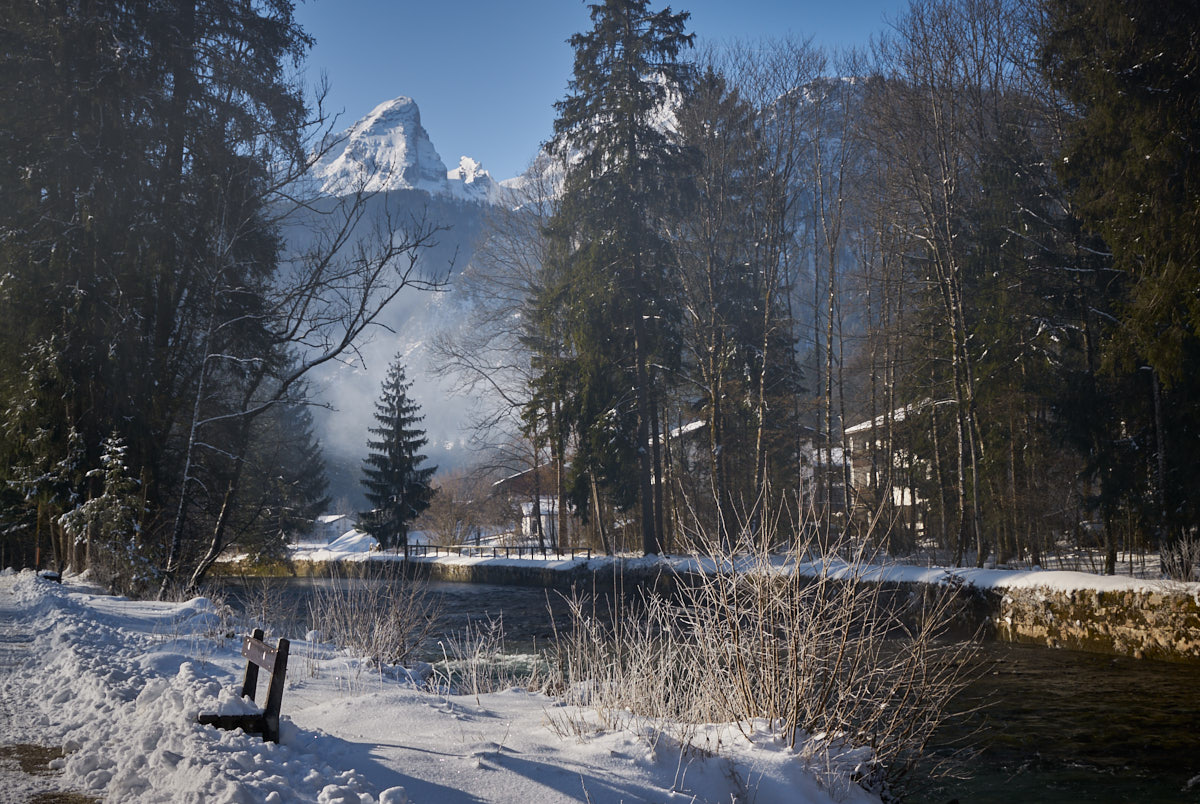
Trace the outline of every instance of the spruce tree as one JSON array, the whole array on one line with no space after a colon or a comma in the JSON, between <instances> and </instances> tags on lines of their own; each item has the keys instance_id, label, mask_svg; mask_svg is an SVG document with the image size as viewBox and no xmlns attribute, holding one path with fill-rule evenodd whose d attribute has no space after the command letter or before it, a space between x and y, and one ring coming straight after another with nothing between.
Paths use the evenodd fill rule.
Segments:
<instances>
[{"instance_id":1,"label":"spruce tree","mask_svg":"<svg viewBox=\"0 0 1200 804\"><path fill-rule=\"evenodd\" d=\"M1116 379L1118 410L1113 418L1121 433L1098 451L1111 456L1109 477L1126 478L1108 486L1122 488L1142 528L1154 531L1161 542L1170 542L1196 527L1200 511L1194 491L1200 479L1194 455L1200 447L1200 284L1200 136L1200 26L1191 0L1165 0L1152 4L1133 4L1112 0L1050 0L1041 43L1042 65L1049 80L1078 110L1059 169L1086 225L1110 247L1113 266L1126 273L1126 297L1116 308L1117 326L1107 327L1105 348L1108 373Z\"/></svg>"},{"instance_id":2,"label":"spruce tree","mask_svg":"<svg viewBox=\"0 0 1200 804\"><path fill-rule=\"evenodd\" d=\"M1187 363L1200 333L1200 292L1194 279L1200 264L1200 100L1200 26L1192 0L1165 0L1152 4L1132 4L1115 0L1054 0L1048 3L1049 23L1042 42L1043 63L1052 82L1081 112L1068 142L1061 170L1090 227L1099 232L1112 250L1115 265L1134 276L1132 299L1124 317L1125 334L1153 367L1167 384L1190 378L1196 366Z\"/></svg>"},{"instance_id":3,"label":"spruce tree","mask_svg":"<svg viewBox=\"0 0 1200 804\"><path fill-rule=\"evenodd\" d=\"M102 493L61 516L59 522L64 532L78 544L85 544L89 557L88 564L96 580L106 584L113 593L134 594L146 591L156 578L156 569L143 544L142 522L145 516L144 496L139 481L129 476L126 461L127 447L119 434L114 433L104 440L100 468L91 470L87 475L103 481Z\"/></svg>"},{"instance_id":4,"label":"spruce tree","mask_svg":"<svg viewBox=\"0 0 1200 804\"><path fill-rule=\"evenodd\" d=\"M647 0L608 0L591 6L592 30L571 37L576 62L567 97L556 104L555 145L561 154L579 153L567 176L561 206L550 226L553 256L542 304L563 309L568 346L576 364L576 402L565 407L576 411L579 453L575 470L578 479L587 471L591 480L635 477L645 553L659 553L663 547L661 491L661 463L657 409L663 393L660 368L678 362L677 309L668 267L674 262L662 225L684 165L679 147L659 123L667 100L687 84L691 67L678 56L693 40L683 29L689 14L650 10Z\"/></svg>"},{"instance_id":5,"label":"spruce tree","mask_svg":"<svg viewBox=\"0 0 1200 804\"><path fill-rule=\"evenodd\" d=\"M403 364L398 356L389 369L374 416L378 426L368 430L375 439L367 441L370 453L365 460L363 484L366 489L366 496L373 509L361 515L361 527L377 539L385 549L403 547L408 556L408 524L428 508L434 492L430 481L437 467L423 467L426 457L418 451L427 443L424 431L416 426L425 418L419 412L419 405L407 396L413 382L406 380Z\"/></svg>"}]
</instances>

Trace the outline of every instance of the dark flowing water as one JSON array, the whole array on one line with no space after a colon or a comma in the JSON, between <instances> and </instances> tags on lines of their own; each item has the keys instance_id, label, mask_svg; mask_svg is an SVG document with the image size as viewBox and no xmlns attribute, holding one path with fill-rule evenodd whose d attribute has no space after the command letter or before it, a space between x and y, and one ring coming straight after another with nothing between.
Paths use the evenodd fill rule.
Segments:
<instances>
[{"instance_id":1,"label":"dark flowing water","mask_svg":"<svg viewBox=\"0 0 1200 804\"><path fill-rule=\"evenodd\" d=\"M1118 804L1200 803L1200 668L1001 643L988 643L979 657L979 677L957 701L962 708L978 710L942 728L934 738L933 758L946 758L967 744L978 753L960 762L970 779L913 780L905 799L918 804L942 804L956 800L964 804L1022 804L1029 802ZM502 617L508 652L529 652L549 642L555 629L569 627L566 605L558 593L536 588L438 582L427 584L441 606L440 633L449 634ZM267 582L279 605L303 614L316 589L338 582L327 579L284 579ZM233 595L261 596L262 581L229 587ZM597 605L602 613L608 605L602 600Z\"/></svg>"},{"instance_id":2,"label":"dark flowing water","mask_svg":"<svg viewBox=\"0 0 1200 804\"><path fill-rule=\"evenodd\" d=\"M985 672L960 697L959 705L980 705L982 710L942 729L935 739L937 754L948 755L956 742L969 740L981 749L979 756L966 762L971 779L934 783L911 799L936 804L957 799L964 804L1027 802L1086 802L1115 803L1200 802L1200 667L989 642L981 655Z\"/></svg>"}]
</instances>

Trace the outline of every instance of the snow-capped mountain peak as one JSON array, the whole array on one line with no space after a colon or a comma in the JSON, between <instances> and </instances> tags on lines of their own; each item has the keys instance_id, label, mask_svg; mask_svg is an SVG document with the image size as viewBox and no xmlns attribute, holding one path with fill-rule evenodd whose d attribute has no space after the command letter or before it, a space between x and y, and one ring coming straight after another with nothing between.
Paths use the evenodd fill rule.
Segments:
<instances>
[{"instance_id":1,"label":"snow-capped mountain peak","mask_svg":"<svg viewBox=\"0 0 1200 804\"><path fill-rule=\"evenodd\" d=\"M379 192L414 189L476 202L489 202L497 190L495 182L476 160L464 156L455 170L449 172L422 125L419 107L410 97L401 96L380 104L367 115L339 134L325 140L325 152L312 170L324 192L333 195L344 195L358 191Z\"/></svg>"},{"instance_id":2,"label":"snow-capped mountain peak","mask_svg":"<svg viewBox=\"0 0 1200 804\"><path fill-rule=\"evenodd\" d=\"M472 200L494 202L499 192L499 186L488 171L484 169L480 163L470 157L464 155L460 159L459 166L447 173L447 180L453 194Z\"/></svg>"}]
</instances>

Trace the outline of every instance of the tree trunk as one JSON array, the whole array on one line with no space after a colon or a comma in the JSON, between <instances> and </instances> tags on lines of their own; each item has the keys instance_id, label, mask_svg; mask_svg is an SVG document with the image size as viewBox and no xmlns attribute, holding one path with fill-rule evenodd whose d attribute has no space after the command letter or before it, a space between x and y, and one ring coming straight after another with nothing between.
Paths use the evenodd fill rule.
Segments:
<instances>
[{"instance_id":1,"label":"tree trunk","mask_svg":"<svg viewBox=\"0 0 1200 804\"><path fill-rule=\"evenodd\" d=\"M542 518L539 450L536 437L534 443L533 476L533 492L532 507L534 522L534 530L537 537L539 549L545 553L545 542Z\"/></svg>"},{"instance_id":2,"label":"tree trunk","mask_svg":"<svg viewBox=\"0 0 1200 804\"><path fill-rule=\"evenodd\" d=\"M607 535L602 513L598 489L594 474L589 473L589 478L595 514L595 521L600 535L602 546L606 555L612 555L613 551Z\"/></svg>"},{"instance_id":3,"label":"tree trunk","mask_svg":"<svg viewBox=\"0 0 1200 804\"><path fill-rule=\"evenodd\" d=\"M1151 376L1155 438L1156 445L1155 464L1155 500L1158 510L1158 524L1156 528L1156 546L1160 555L1160 569L1165 570L1165 564L1162 559L1166 552L1169 540L1169 518L1166 497L1166 452L1162 405L1162 393L1157 369L1151 369Z\"/></svg>"},{"instance_id":4,"label":"tree trunk","mask_svg":"<svg viewBox=\"0 0 1200 804\"><path fill-rule=\"evenodd\" d=\"M558 526L557 543L560 548L565 545L570 547L564 485L564 458L565 448L563 430L561 422L561 402L555 401L552 406L554 425L554 445L555 479L556 511Z\"/></svg>"},{"instance_id":5,"label":"tree trunk","mask_svg":"<svg viewBox=\"0 0 1200 804\"><path fill-rule=\"evenodd\" d=\"M208 572L215 563L224 547L224 535L234 507L238 485L238 480L232 479L228 483L222 501L222 505L213 528L208 548L190 577L186 590L188 594L197 594ZM241 461L234 473L240 474Z\"/></svg>"},{"instance_id":6,"label":"tree trunk","mask_svg":"<svg viewBox=\"0 0 1200 804\"><path fill-rule=\"evenodd\" d=\"M643 551L646 556L661 553L660 539L657 531L652 478L653 472L650 450L650 404L646 360L644 327L640 315L635 315L634 327L635 389L637 411L637 446L639 481L639 489Z\"/></svg>"},{"instance_id":7,"label":"tree trunk","mask_svg":"<svg viewBox=\"0 0 1200 804\"><path fill-rule=\"evenodd\" d=\"M659 406L653 383L650 388L651 438L651 454L653 469L653 476L652 481L655 518L655 531L660 552L666 552L667 541L664 518L664 505L661 436Z\"/></svg>"}]
</instances>

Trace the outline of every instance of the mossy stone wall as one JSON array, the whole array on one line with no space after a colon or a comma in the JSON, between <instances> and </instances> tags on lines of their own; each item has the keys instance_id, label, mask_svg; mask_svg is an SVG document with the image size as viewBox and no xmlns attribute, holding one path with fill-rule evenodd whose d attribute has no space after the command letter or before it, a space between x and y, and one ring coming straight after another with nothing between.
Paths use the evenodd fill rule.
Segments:
<instances>
[{"instance_id":1,"label":"mossy stone wall","mask_svg":"<svg viewBox=\"0 0 1200 804\"><path fill-rule=\"evenodd\" d=\"M1033 588L1001 590L992 593L994 613L992 617L997 637L1008 641L1034 643L1085 651L1173 661L1200 662L1200 594L1183 587L1175 589L1165 582L1160 590L1122 591L1063 591Z\"/></svg>"}]
</instances>

